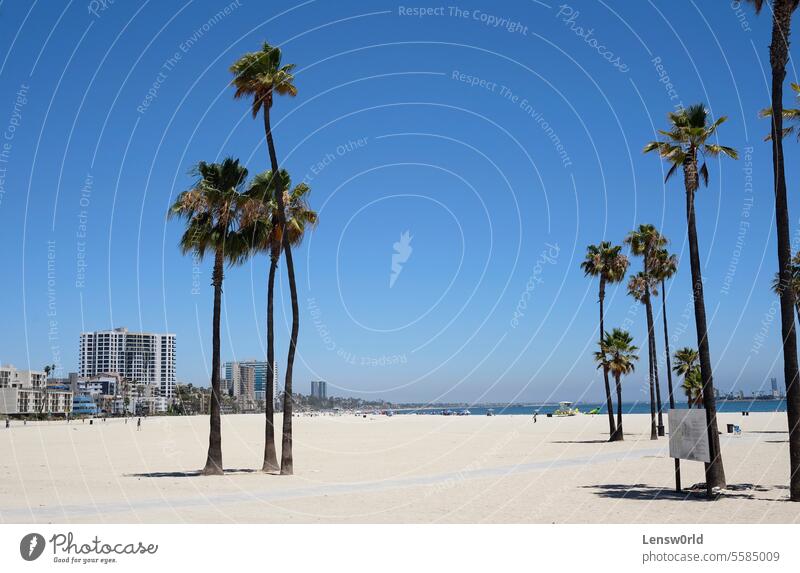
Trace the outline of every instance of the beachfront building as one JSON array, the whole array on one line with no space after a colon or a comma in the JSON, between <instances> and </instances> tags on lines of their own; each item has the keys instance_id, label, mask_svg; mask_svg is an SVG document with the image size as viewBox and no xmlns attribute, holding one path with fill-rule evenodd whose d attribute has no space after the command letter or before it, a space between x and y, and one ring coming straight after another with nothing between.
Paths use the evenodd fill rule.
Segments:
<instances>
[{"instance_id":1,"label":"beachfront building","mask_svg":"<svg viewBox=\"0 0 800 573\"><path fill-rule=\"evenodd\" d=\"M93 398L89 394L79 393L74 395L72 406L72 416L95 416L98 412L98 407Z\"/></svg>"},{"instance_id":2,"label":"beachfront building","mask_svg":"<svg viewBox=\"0 0 800 573\"><path fill-rule=\"evenodd\" d=\"M327 382L323 380L311 380L311 396L318 399L323 400L327 399Z\"/></svg>"},{"instance_id":3,"label":"beachfront building","mask_svg":"<svg viewBox=\"0 0 800 573\"><path fill-rule=\"evenodd\" d=\"M78 390L78 386L79 376L77 372L71 372L65 377L58 378L52 377L48 378L48 384L56 384L68 387L75 394Z\"/></svg>"},{"instance_id":4,"label":"beachfront building","mask_svg":"<svg viewBox=\"0 0 800 573\"><path fill-rule=\"evenodd\" d=\"M167 413L170 400L159 394L159 387L153 384L137 383L126 383L118 393L109 397L108 406L103 409L117 415L150 415Z\"/></svg>"},{"instance_id":5,"label":"beachfront building","mask_svg":"<svg viewBox=\"0 0 800 573\"><path fill-rule=\"evenodd\" d=\"M224 377L225 381L232 380L234 364L253 368L255 377L254 392L254 400L263 402L266 397L266 386L268 375L268 363L265 361L260 361L253 359L251 360L232 362L226 362L224 366ZM278 400L278 366L276 360L273 366L273 374L272 378L273 390L273 396Z\"/></svg>"},{"instance_id":6,"label":"beachfront building","mask_svg":"<svg viewBox=\"0 0 800 573\"><path fill-rule=\"evenodd\" d=\"M125 327L111 330L81 333L80 339L79 376L85 378L110 373L118 374L126 379L157 386L161 397L170 400L174 397L176 380L176 338L174 334L161 334L129 332Z\"/></svg>"},{"instance_id":7,"label":"beachfront building","mask_svg":"<svg viewBox=\"0 0 800 573\"><path fill-rule=\"evenodd\" d=\"M56 384L47 384L47 374L43 371L31 371L19 370L12 365L0 366L0 415L31 415L44 414L65 415L71 413L73 395L68 387Z\"/></svg>"}]
</instances>

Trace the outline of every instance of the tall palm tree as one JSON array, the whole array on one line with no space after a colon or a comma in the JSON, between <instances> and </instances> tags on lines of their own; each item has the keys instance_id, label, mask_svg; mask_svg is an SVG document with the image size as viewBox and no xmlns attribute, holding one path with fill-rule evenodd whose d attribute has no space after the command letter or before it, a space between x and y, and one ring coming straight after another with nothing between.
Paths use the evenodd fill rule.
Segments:
<instances>
[{"instance_id":1,"label":"tall palm tree","mask_svg":"<svg viewBox=\"0 0 800 573\"><path fill-rule=\"evenodd\" d=\"M655 353L652 342L653 324L652 312L649 308L647 302L654 287L653 280L649 275L642 271L630 277L628 284L628 294L645 306L647 311L648 337L649 385L650 395L651 425L651 440L658 440L658 433L656 421L656 394L654 373L655 359Z\"/></svg>"},{"instance_id":2,"label":"tall palm tree","mask_svg":"<svg viewBox=\"0 0 800 573\"><path fill-rule=\"evenodd\" d=\"M700 375L699 360L699 353L694 349L687 346L676 351L674 356L675 360L675 364L673 368L676 374L684 377L684 382L682 386L687 397L689 409L693 403L699 406L702 405L702 379Z\"/></svg>"},{"instance_id":3,"label":"tall palm tree","mask_svg":"<svg viewBox=\"0 0 800 573\"><path fill-rule=\"evenodd\" d=\"M287 240L291 246L298 246L302 241L306 228L317 223L317 213L309 208L306 196L311 190L304 182L292 188L290 175L285 170L280 170L281 188L289 191L284 192L283 200L288 216L285 228L277 220L277 177L273 178L272 171L267 171L255 176L246 194L249 200L244 208L242 235L253 250L268 253L270 260L267 295L268 318L267 325L268 341L274 341L273 308L275 277L283 242L284 229L286 229ZM262 471L269 472L279 470L274 439L274 388L270 377L266 383L265 412L266 422L264 456ZM268 344L267 355L268 364L274 365L274 344Z\"/></svg>"},{"instance_id":4,"label":"tall palm tree","mask_svg":"<svg viewBox=\"0 0 800 573\"><path fill-rule=\"evenodd\" d=\"M634 255L643 256L643 272L649 280L644 283L651 287L644 290L642 301L646 308L648 329L648 339L650 363L650 370L654 383L658 422L657 427L657 434L661 436L665 435L663 419L656 347L655 330L652 309L652 296L658 294L655 287L656 281L653 275L653 266L655 253L666 245L666 240L652 224L642 224L625 238L625 242L629 244Z\"/></svg>"},{"instance_id":5,"label":"tall palm tree","mask_svg":"<svg viewBox=\"0 0 800 573\"><path fill-rule=\"evenodd\" d=\"M710 463L706 464L706 484L710 491L713 487L724 488L726 484L724 469L719 443L712 369L709 346L694 203L694 197L700 186L701 178L707 186L709 174L705 158L723 155L735 159L739 157L735 149L709 142L715 136L719 126L727 120L724 116L709 124L708 112L702 103L668 114L670 131L659 131L667 140L650 142L644 148L645 153L657 151L662 158L671 164L665 180L670 179L679 169L683 170L686 199L686 209L696 328L703 388L703 396L709 435Z\"/></svg>"},{"instance_id":6,"label":"tall palm tree","mask_svg":"<svg viewBox=\"0 0 800 573\"><path fill-rule=\"evenodd\" d=\"M183 254L193 252L202 260L208 252L213 254L214 260L212 279L214 294L212 332L212 367L211 378L212 396L210 414L210 430L207 460L202 473L206 475L221 475L223 471L221 444L220 397L220 325L222 288L225 264L241 261L244 244L237 232L243 201L242 191L247 177L247 169L240 165L238 159L227 158L221 163L200 162L192 172L198 177L193 187L179 195L169 211L169 216L186 219L186 227L179 244Z\"/></svg>"},{"instance_id":7,"label":"tall palm tree","mask_svg":"<svg viewBox=\"0 0 800 573\"><path fill-rule=\"evenodd\" d=\"M584 261L580 265L586 276L599 276L600 335L600 340L602 344L604 329L604 301L606 284L618 283L623 280L629 264L627 257L621 253L622 246L615 246L605 241L597 245L588 245ZM609 422L610 442L622 438L621 432L615 427L611 394L607 366L603 366L603 371Z\"/></svg>"},{"instance_id":8,"label":"tall palm tree","mask_svg":"<svg viewBox=\"0 0 800 573\"><path fill-rule=\"evenodd\" d=\"M792 282L790 230L783 147L784 126L783 89L789 52L789 43L792 15L800 4L800 0L773 0L771 4L772 12L772 36L770 48L770 61L772 76L771 103L771 137L773 149L773 166L779 270L782 284L789 286ZM780 296L783 348L790 458L790 500L800 502L800 382L798 371L797 340L794 316L796 305L796 296L793 288L781 288ZM759 13L766 0L748 0Z\"/></svg>"},{"instance_id":9,"label":"tall palm tree","mask_svg":"<svg viewBox=\"0 0 800 573\"><path fill-rule=\"evenodd\" d=\"M624 435L622 421L622 392L621 377L633 372L635 368L635 361L639 359L636 352L639 348L632 344L633 338L627 331L616 328L610 333L605 333L599 344L600 350L595 353L595 359L599 364L598 368L602 368L611 372L615 379L617 399L617 415L616 426L618 436L617 440L623 440Z\"/></svg>"},{"instance_id":10,"label":"tall palm tree","mask_svg":"<svg viewBox=\"0 0 800 573\"><path fill-rule=\"evenodd\" d=\"M795 309L797 316L799 322L800 320L800 250L791 258L791 287L795 295ZM773 280L772 287L773 292L780 297L782 284L780 272L776 272Z\"/></svg>"},{"instance_id":11,"label":"tall palm tree","mask_svg":"<svg viewBox=\"0 0 800 573\"><path fill-rule=\"evenodd\" d=\"M235 98L252 97L252 114L255 119L263 110L263 119L271 171L274 175L280 172L271 128L270 113L275 94L295 97L297 93L293 75L294 64L282 65L282 55L280 49L264 42L260 51L247 53L237 60L230 69L234 76L232 83L236 87ZM293 366L299 330L299 307L297 297L297 290L291 245L283 240L282 245L285 254L292 309L292 324L284 385L286 394L290 398L292 394L292 384ZM293 472L292 439L292 400L285 398L283 410L283 430L280 474L290 476ZM285 226L286 218L283 194L284 188L280 177L276 177L276 190L277 222L279 226ZM268 366L268 380L272 380L273 361ZM270 341L268 332L268 348L274 345L274 339ZM272 307L268 303L268 315Z\"/></svg>"}]
</instances>

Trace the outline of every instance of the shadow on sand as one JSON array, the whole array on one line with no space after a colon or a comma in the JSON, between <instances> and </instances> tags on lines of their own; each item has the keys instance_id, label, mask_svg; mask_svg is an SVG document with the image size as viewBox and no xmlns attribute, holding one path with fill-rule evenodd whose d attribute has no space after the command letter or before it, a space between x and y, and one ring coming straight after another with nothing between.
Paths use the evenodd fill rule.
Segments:
<instances>
[{"instance_id":1,"label":"shadow on sand","mask_svg":"<svg viewBox=\"0 0 800 573\"><path fill-rule=\"evenodd\" d=\"M202 476L201 470L195 470L193 471L182 471L160 472L149 472L129 474L125 474L125 477L148 478L171 478L194 477ZM224 469L225 475L234 474L239 474L262 473L252 469Z\"/></svg>"},{"instance_id":2,"label":"shadow on sand","mask_svg":"<svg viewBox=\"0 0 800 573\"><path fill-rule=\"evenodd\" d=\"M595 494L601 497L616 499L629 499L651 501L662 499L669 500L708 501L704 484L700 483L684 489L680 494L673 489L667 488L648 486L644 484L610 484L583 486L583 488L595 490ZM757 499L756 492L768 492L771 488L758 485L744 483L746 484L729 484L723 495L726 498L749 499Z\"/></svg>"},{"instance_id":3,"label":"shadow on sand","mask_svg":"<svg viewBox=\"0 0 800 573\"><path fill-rule=\"evenodd\" d=\"M570 440L556 441L552 441L549 443L558 444L599 444L610 443L608 439L598 439L596 440Z\"/></svg>"}]
</instances>

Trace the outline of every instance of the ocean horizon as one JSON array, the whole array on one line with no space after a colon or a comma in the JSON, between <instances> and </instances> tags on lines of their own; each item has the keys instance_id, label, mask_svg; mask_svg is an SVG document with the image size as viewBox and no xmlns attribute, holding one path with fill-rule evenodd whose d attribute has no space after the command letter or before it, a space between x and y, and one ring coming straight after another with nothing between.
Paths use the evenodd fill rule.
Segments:
<instances>
[{"instance_id":1,"label":"ocean horizon","mask_svg":"<svg viewBox=\"0 0 800 573\"><path fill-rule=\"evenodd\" d=\"M468 409L471 415L486 415L489 410L493 410L495 415L532 415L536 413L543 415L551 414L560 407L557 403L541 403L539 404L480 405L470 406L436 406L396 409L395 413L402 414L437 415L447 411L457 414ZM717 400L717 411L721 413L750 412L786 412L786 399L752 400ZM642 401L636 402L623 402L623 414L650 414L650 402ZM598 414L606 414L607 410L604 403L594 402L577 402L573 404L583 414L598 408ZM687 403L683 400L676 403L676 408L687 408ZM665 415L669 408L667 403L664 403L662 411Z\"/></svg>"}]
</instances>

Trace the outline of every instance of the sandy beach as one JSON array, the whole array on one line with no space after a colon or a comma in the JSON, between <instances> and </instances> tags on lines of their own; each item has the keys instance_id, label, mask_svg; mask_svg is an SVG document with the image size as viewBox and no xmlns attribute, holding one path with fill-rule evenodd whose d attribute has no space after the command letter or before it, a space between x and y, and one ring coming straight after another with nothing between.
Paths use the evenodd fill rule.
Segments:
<instances>
[{"instance_id":1,"label":"sandy beach","mask_svg":"<svg viewBox=\"0 0 800 573\"><path fill-rule=\"evenodd\" d=\"M626 441L605 444L606 417L583 415L567 418L539 418L537 423L527 416L463 417L423 416L295 417L295 476L284 477L260 473L264 418L260 415L223 415L223 452L227 476L206 478L193 474L205 461L208 417L149 417L137 433L135 421L27 423L15 422L9 430L0 430L0 521L5 523L36 522L183 523L275 522L510 523L794 523L800 518L795 507L786 501L788 477L786 414L753 413L749 416L720 414L720 429L730 422L742 426L742 436L721 435L729 491L712 503L692 494L677 496L673 492L673 466L666 438L651 442L647 415L625 416ZM703 481L703 464L682 462L684 486Z\"/></svg>"}]
</instances>

